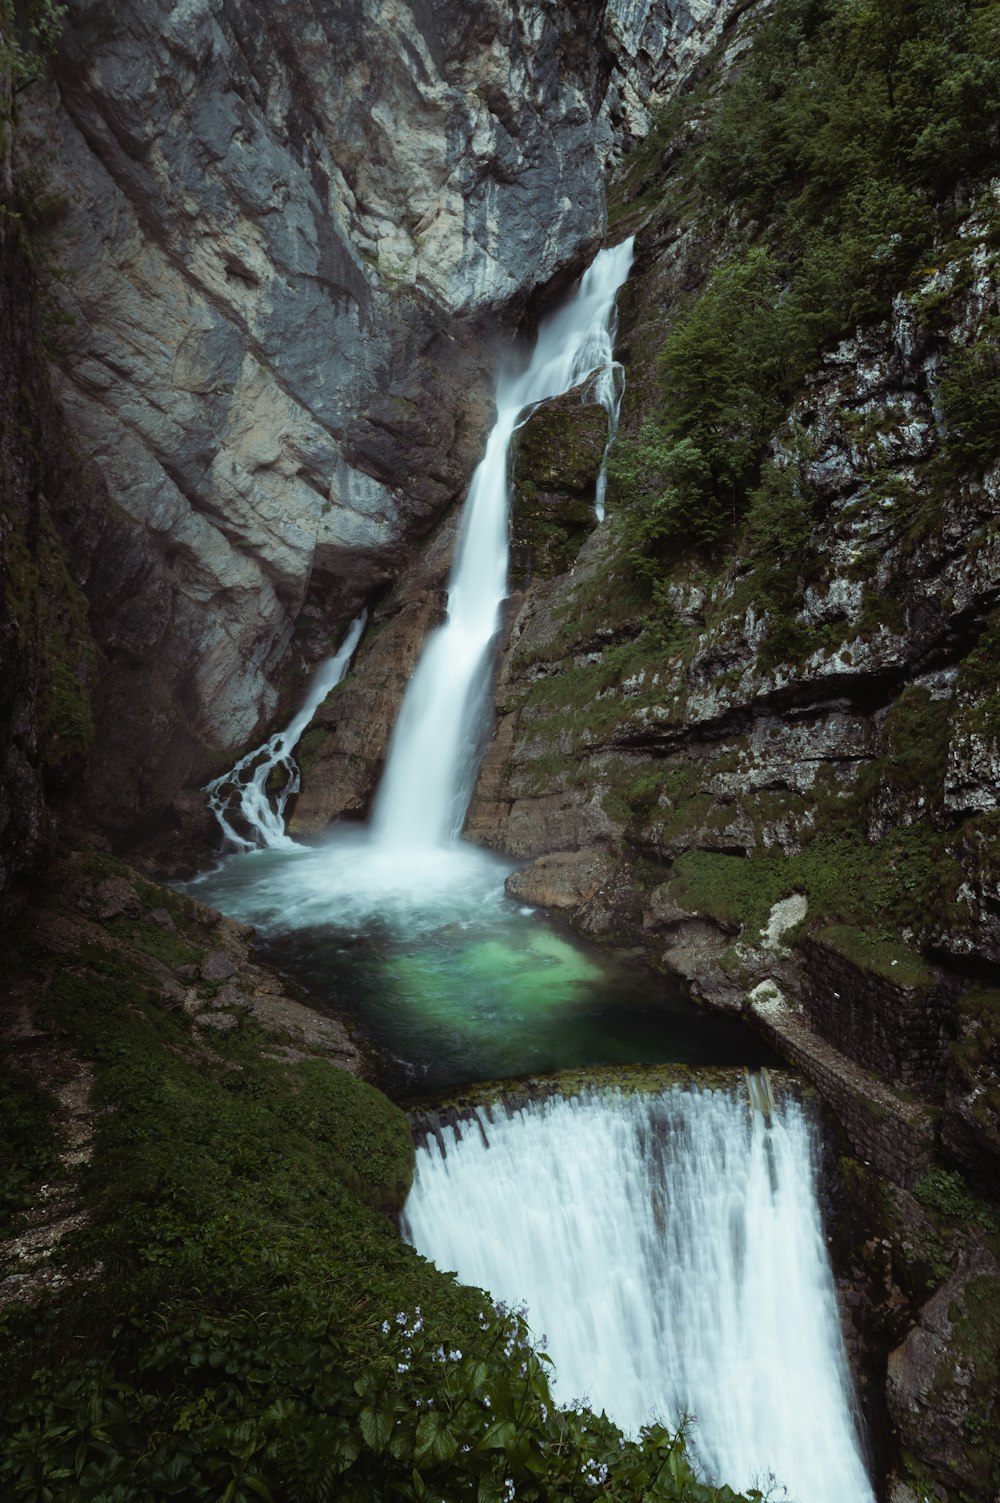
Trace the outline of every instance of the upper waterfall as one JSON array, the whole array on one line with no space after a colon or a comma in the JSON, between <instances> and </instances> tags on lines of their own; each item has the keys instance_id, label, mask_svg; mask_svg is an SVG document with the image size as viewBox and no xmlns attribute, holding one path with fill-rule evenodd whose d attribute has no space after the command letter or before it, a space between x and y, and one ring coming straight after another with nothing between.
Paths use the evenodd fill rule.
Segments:
<instances>
[{"instance_id":1,"label":"upper waterfall","mask_svg":"<svg viewBox=\"0 0 1000 1503\"><path fill-rule=\"evenodd\" d=\"M444 845L459 835L472 791L483 727L491 669L490 651L507 585L509 492L508 459L511 438L527 410L598 375L599 397L611 413L618 384L611 373L616 296L631 267L633 243L632 239L598 253L572 299L541 324L530 362L518 377L501 376L497 387L497 419L471 484L459 532L448 590L448 619L430 635L408 689L390 743L388 757L373 816L373 832L379 845L401 849L426 849Z\"/></svg>"}]
</instances>

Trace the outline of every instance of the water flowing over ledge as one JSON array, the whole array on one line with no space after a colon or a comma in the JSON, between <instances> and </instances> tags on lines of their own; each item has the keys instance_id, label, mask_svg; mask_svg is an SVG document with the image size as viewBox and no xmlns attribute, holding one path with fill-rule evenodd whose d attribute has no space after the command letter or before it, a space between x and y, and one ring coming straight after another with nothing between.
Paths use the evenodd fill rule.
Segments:
<instances>
[{"instance_id":1,"label":"water flowing over ledge","mask_svg":"<svg viewBox=\"0 0 1000 1503\"><path fill-rule=\"evenodd\" d=\"M449 1126L419 1149L414 1185L404 1213L404 1230L415 1246L440 1266L510 1302L527 1301L535 1331L547 1330L558 1395L564 1403L583 1395L633 1433L655 1416L675 1425L691 1416L691 1449L708 1477L740 1488L775 1480L799 1503L873 1503L857 1433L854 1406L816 1194L814 1133L800 1104L782 1099L769 1122L741 1094L675 1088L652 1096L616 1092L534 1101L510 1115L479 1113L464 1129Z\"/></svg>"},{"instance_id":2,"label":"water flowing over ledge","mask_svg":"<svg viewBox=\"0 0 1000 1503\"><path fill-rule=\"evenodd\" d=\"M497 393L497 418L483 458L474 475L463 514L448 591L448 615L444 624L431 633L409 686L391 740L385 772L374 810L372 828L377 845L394 849L427 849L454 841L461 831L476 775L487 713L492 657L501 606L507 592L509 513L508 459L511 437L532 408L595 377L595 396L609 411L609 425L616 419L621 383L615 377L612 344L616 321L615 300L632 264L632 239L598 253L571 300L541 324L529 364L518 377L500 377Z\"/></svg>"}]
</instances>

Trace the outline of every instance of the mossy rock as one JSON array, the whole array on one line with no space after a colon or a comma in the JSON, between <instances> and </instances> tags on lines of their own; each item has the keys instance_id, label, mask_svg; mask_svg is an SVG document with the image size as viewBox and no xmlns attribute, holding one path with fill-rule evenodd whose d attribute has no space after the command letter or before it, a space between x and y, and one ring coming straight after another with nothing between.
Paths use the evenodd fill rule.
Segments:
<instances>
[{"instance_id":1,"label":"mossy rock","mask_svg":"<svg viewBox=\"0 0 1000 1503\"><path fill-rule=\"evenodd\" d=\"M538 408L517 433L514 445L514 477L516 485L535 490L592 497L607 441L607 415L604 408L594 403L581 403L578 394L571 394Z\"/></svg>"},{"instance_id":2,"label":"mossy rock","mask_svg":"<svg viewBox=\"0 0 1000 1503\"><path fill-rule=\"evenodd\" d=\"M514 1079L478 1082L464 1090L446 1097L424 1098L410 1102L407 1109L412 1130L417 1141L446 1123L472 1118L478 1111L498 1109L513 1112L533 1102L615 1091L628 1095L653 1095L675 1087L735 1092L743 1090L747 1072L741 1067L713 1067L672 1064L594 1066ZM791 1094L802 1100L812 1094L792 1073L782 1071L768 1071L775 1094Z\"/></svg>"},{"instance_id":3,"label":"mossy rock","mask_svg":"<svg viewBox=\"0 0 1000 1503\"><path fill-rule=\"evenodd\" d=\"M547 404L532 415L517 435L514 442L511 571L514 580L549 579L568 570L595 522L596 484L607 440L607 416L603 408L572 399Z\"/></svg>"},{"instance_id":4,"label":"mossy rock","mask_svg":"<svg viewBox=\"0 0 1000 1503\"><path fill-rule=\"evenodd\" d=\"M992 1500L1000 1467L1000 1279L995 1262L985 1253L973 1253L921 1311L918 1324L889 1360L889 1409L908 1457L911 1476L927 1474L943 1485L949 1498Z\"/></svg>"},{"instance_id":5,"label":"mossy rock","mask_svg":"<svg viewBox=\"0 0 1000 1503\"><path fill-rule=\"evenodd\" d=\"M845 925L831 925L817 931L814 937L816 942L835 951L859 970L901 987L924 989L932 987L936 979L934 971L913 948L898 940L888 939L864 929Z\"/></svg>"}]
</instances>

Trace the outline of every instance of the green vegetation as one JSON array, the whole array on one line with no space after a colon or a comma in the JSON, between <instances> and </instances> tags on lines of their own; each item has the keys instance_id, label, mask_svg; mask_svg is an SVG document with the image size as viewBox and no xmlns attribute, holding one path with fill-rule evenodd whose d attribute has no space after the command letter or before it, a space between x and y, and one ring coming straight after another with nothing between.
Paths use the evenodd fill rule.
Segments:
<instances>
[{"instance_id":1,"label":"green vegetation","mask_svg":"<svg viewBox=\"0 0 1000 1503\"><path fill-rule=\"evenodd\" d=\"M683 1439L653 1424L635 1444L587 1409L559 1410L550 1395L546 1357L531 1347L524 1321L433 1268L402 1242L392 1221L411 1182L412 1146L405 1116L380 1093L319 1057L286 1064L268 1055L274 1044L244 1014L229 1032L198 1028L161 989L151 911L166 906L178 930L175 953L202 955L212 936L193 904L141 881L111 858L94 854L77 863L83 877L127 876L140 898L141 917L111 920L106 943L88 943L55 967L44 949L30 949L28 960L53 972L42 1005L65 1050L90 1062L96 1078L94 1157L81 1184L88 1220L61 1252L68 1283L0 1317L5 1363L0 1385L0 1494L12 1503L147 1503L172 1496L190 1503L347 1503L393 1499L501 1502L513 1495L530 1500L608 1499L726 1503L734 1494L698 1484L685 1457ZM44 1107L17 1085L13 1118L30 1137Z\"/></svg>"},{"instance_id":2,"label":"green vegetation","mask_svg":"<svg viewBox=\"0 0 1000 1503\"><path fill-rule=\"evenodd\" d=\"M866 929L844 925L831 925L814 931L817 941L838 953L848 960L859 970L901 986L924 988L932 986L935 981L934 972L915 950L895 939L883 937Z\"/></svg>"},{"instance_id":3,"label":"green vegetation","mask_svg":"<svg viewBox=\"0 0 1000 1503\"><path fill-rule=\"evenodd\" d=\"M942 412L947 428L947 458L952 473L980 473L996 460L1000 427L1000 316L987 319L974 343L956 348L948 358L938 383L938 392Z\"/></svg>"},{"instance_id":4,"label":"green vegetation","mask_svg":"<svg viewBox=\"0 0 1000 1503\"><path fill-rule=\"evenodd\" d=\"M663 405L657 419L648 419L635 441L620 443L613 452L610 473L618 488L626 491L631 503L627 518L641 567L652 573L649 562L663 546L702 548L714 544L728 525L732 537L749 488L757 477L763 443L785 411L787 384L786 359L780 328L777 269L768 251L756 246L743 257L720 266L669 336L659 357Z\"/></svg>"},{"instance_id":5,"label":"green vegetation","mask_svg":"<svg viewBox=\"0 0 1000 1503\"><path fill-rule=\"evenodd\" d=\"M934 976L914 948L899 941L902 930L920 933L940 911L942 882L951 876L940 836L916 827L906 827L871 845L851 836L818 838L796 855L763 852L746 858L696 850L685 851L675 864L670 893L681 907L705 914L732 928L746 928L752 939L764 927L773 904L795 892L804 893L808 900L810 930L820 921L826 926L819 935L863 968L903 984L928 985Z\"/></svg>"},{"instance_id":6,"label":"green vegetation","mask_svg":"<svg viewBox=\"0 0 1000 1503\"><path fill-rule=\"evenodd\" d=\"M0 0L0 77L6 76L11 93L15 94L27 84L43 75L47 57L57 46L69 8L52 0L27 0L26 4L13 0Z\"/></svg>"},{"instance_id":7,"label":"green vegetation","mask_svg":"<svg viewBox=\"0 0 1000 1503\"><path fill-rule=\"evenodd\" d=\"M881 729L880 755L861 785L862 797L878 788L914 795L925 794L929 811L940 813L941 808L949 737L949 724L952 706L947 698L935 699L924 689L910 686L905 689L888 713Z\"/></svg>"},{"instance_id":8,"label":"green vegetation","mask_svg":"<svg viewBox=\"0 0 1000 1503\"><path fill-rule=\"evenodd\" d=\"M807 372L834 341L887 314L891 299L956 221L954 186L988 176L1000 120L1000 15L990 0L913 0L781 0L759 26L745 66L720 90L707 81L671 107L656 136L660 150L638 160L619 191L622 207L644 192L648 209L659 158L672 143L674 162L657 211L662 218L697 216L726 252L698 290L672 312L673 323L659 354L660 402L638 433L622 439L612 462L613 499L628 511L627 525L639 568L655 580L677 552L734 545L760 476L766 448ZM979 468L995 450L998 407L995 328L988 322L975 344L954 354L943 375L942 398L955 462ZM801 498L790 519L785 496L785 521L798 531L809 498ZM741 540L753 554L762 542L758 519Z\"/></svg>"},{"instance_id":9,"label":"green vegetation","mask_svg":"<svg viewBox=\"0 0 1000 1503\"><path fill-rule=\"evenodd\" d=\"M0 0L0 163L8 156L10 128L16 117L16 96L25 87L44 75L48 59L58 43L69 8L52 0ZM0 201L0 227L13 216L15 222L19 216L17 209Z\"/></svg>"},{"instance_id":10,"label":"green vegetation","mask_svg":"<svg viewBox=\"0 0 1000 1503\"><path fill-rule=\"evenodd\" d=\"M55 1104L50 1094L39 1087L32 1074L15 1063L6 1047L0 1042L0 1141L3 1145L3 1158L0 1164L0 1236L10 1235L13 1219L30 1203L30 1187L50 1172L57 1160L57 1143L51 1120Z\"/></svg>"},{"instance_id":11,"label":"green vegetation","mask_svg":"<svg viewBox=\"0 0 1000 1503\"><path fill-rule=\"evenodd\" d=\"M927 1208L945 1217L978 1227L988 1234L1000 1234L1000 1215L985 1202L971 1191L960 1174L939 1168L929 1168L923 1173L914 1189L917 1200Z\"/></svg>"},{"instance_id":12,"label":"green vegetation","mask_svg":"<svg viewBox=\"0 0 1000 1503\"><path fill-rule=\"evenodd\" d=\"M976 735L995 746L1000 745L1000 689L997 677L997 664L1000 659L1000 611L994 611L988 619L986 625L975 646L962 662L956 686L958 701L955 718L955 732Z\"/></svg>"}]
</instances>

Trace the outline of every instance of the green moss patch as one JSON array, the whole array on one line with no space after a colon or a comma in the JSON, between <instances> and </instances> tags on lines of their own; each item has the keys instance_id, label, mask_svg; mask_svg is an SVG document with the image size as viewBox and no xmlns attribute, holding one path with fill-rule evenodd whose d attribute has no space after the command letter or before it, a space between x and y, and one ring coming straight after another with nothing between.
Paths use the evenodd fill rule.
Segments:
<instances>
[{"instance_id":1,"label":"green moss patch","mask_svg":"<svg viewBox=\"0 0 1000 1503\"><path fill-rule=\"evenodd\" d=\"M0 1041L0 1142L4 1146L0 1163L0 1236L9 1235L18 1216L30 1203L32 1187L51 1172L57 1163L58 1143L52 1120L58 1105L48 1091L40 1087L33 1075L16 1063L8 1049Z\"/></svg>"},{"instance_id":2,"label":"green moss patch","mask_svg":"<svg viewBox=\"0 0 1000 1503\"><path fill-rule=\"evenodd\" d=\"M925 1170L914 1188L915 1198L926 1208L949 1220L971 1225L988 1234L1000 1234L1000 1213L972 1191L959 1173L936 1167Z\"/></svg>"},{"instance_id":3,"label":"green moss patch","mask_svg":"<svg viewBox=\"0 0 1000 1503\"><path fill-rule=\"evenodd\" d=\"M909 826L872 845L850 838L817 839L796 855L761 853L743 858L696 850L687 851L676 861L670 894L681 907L703 913L726 925L745 928L752 937L764 926L773 904L797 891L805 894L809 902L808 925L811 932L825 927L828 941L868 971L911 985L928 985L933 975L913 946L901 940L904 928L919 934L931 926L940 913L943 875L948 876L948 838Z\"/></svg>"},{"instance_id":4,"label":"green moss patch","mask_svg":"<svg viewBox=\"0 0 1000 1503\"><path fill-rule=\"evenodd\" d=\"M857 969L901 986L924 988L932 986L935 980L934 972L914 949L898 941L883 939L870 931L845 925L832 925L814 931L816 940L834 950L852 963Z\"/></svg>"}]
</instances>

